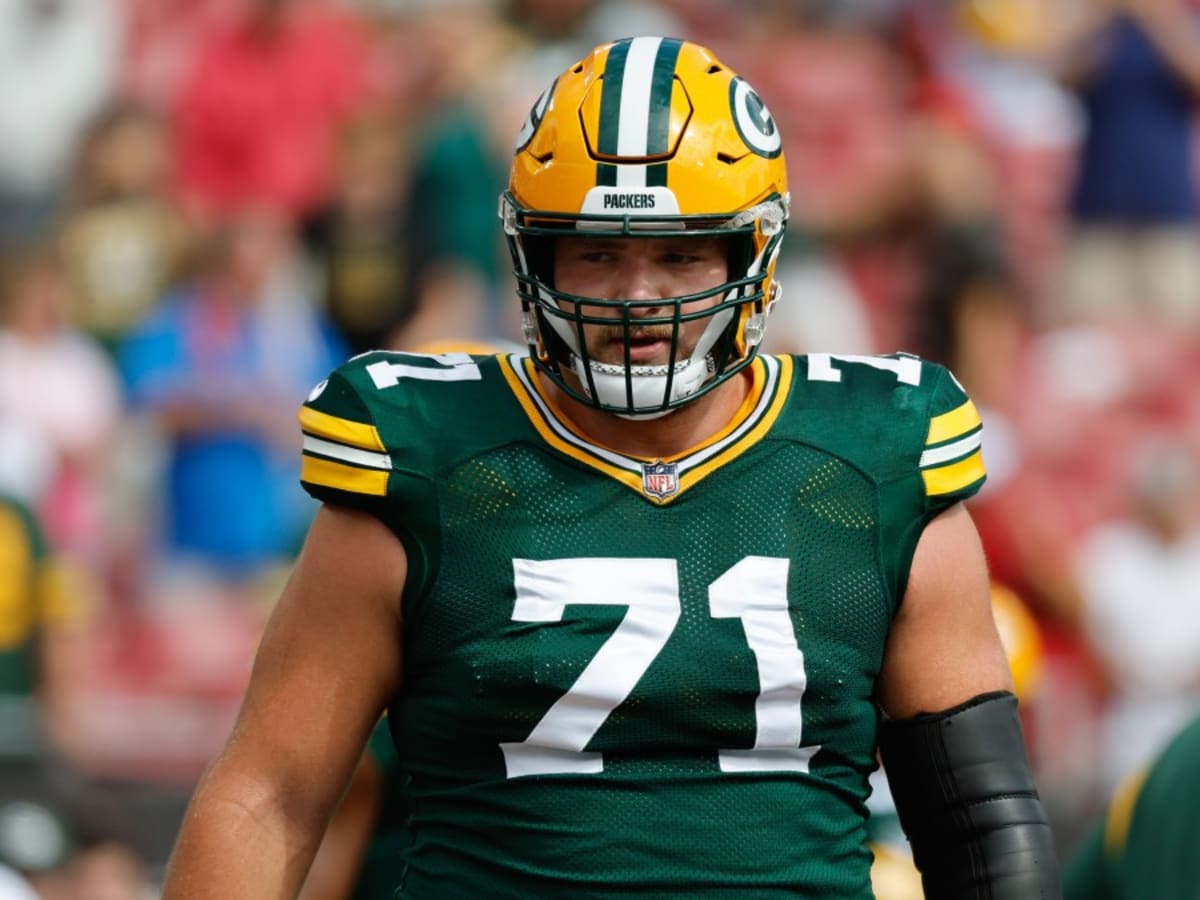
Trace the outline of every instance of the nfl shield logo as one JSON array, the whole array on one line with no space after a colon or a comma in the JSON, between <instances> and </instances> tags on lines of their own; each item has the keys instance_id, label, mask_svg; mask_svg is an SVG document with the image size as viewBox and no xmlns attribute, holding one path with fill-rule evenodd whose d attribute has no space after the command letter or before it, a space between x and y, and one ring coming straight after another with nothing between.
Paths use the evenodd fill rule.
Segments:
<instances>
[{"instance_id":1,"label":"nfl shield logo","mask_svg":"<svg viewBox=\"0 0 1200 900\"><path fill-rule=\"evenodd\" d=\"M643 464L643 490L646 495L660 499L664 499L678 491L677 465L673 463L655 462Z\"/></svg>"}]
</instances>

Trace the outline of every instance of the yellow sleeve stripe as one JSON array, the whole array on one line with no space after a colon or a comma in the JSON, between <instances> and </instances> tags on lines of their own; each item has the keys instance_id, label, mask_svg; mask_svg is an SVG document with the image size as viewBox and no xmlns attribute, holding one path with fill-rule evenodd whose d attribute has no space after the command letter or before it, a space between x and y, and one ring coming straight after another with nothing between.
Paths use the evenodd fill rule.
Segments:
<instances>
[{"instance_id":1,"label":"yellow sleeve stripe","mask_svg":"<svg viewBox=\"0 0 1200 900\"><path fill-rule=\"evenodd\" d=\"M978 412L972 401L968 400L954 410L932 418L929 424L929 430L926 442L927 446L938 444L961 436L970 431L980 426L981 420Z\"/></svg>"},{"instance_id":2,"label":"yellow sleeve stripe","mask_svg":"<svg viewBox=\"0 0 1200 900\"><path fill-rule=\"evenodd\" d=\"M374 496L383 496L387 494L389 472L376 469L366 469L314 456L303 455L300 480L314 485L333 488L349 492Z\"/></svg>"},{"instance_id":3,"label":"yellow sleeve stripe","mask_svg":"<svg viewBox=\"0 0 1200 900\"><path fill-rule=\"evenodd\" d=\"M931 496L951 493L967 487L984 478L986 474L981 451L977 451L964 459L949 465L922 470L927 495Z\"/></svg>"},{"instance_id":4,"label":"yellow sleeve stripe","mask_svg":"<svg viewBox=\"0 0 1200 900\"><path fill-rule=\"evenodd\" d=\"M24 522L16 513L0 505L0 572L4 573L0 580L0 652L6 652L21 646L30 638L34 625L36 606L35 598L32 594L34 573L33 547L29 539Z\"/></svg>"},{"instance_id":5,"label":"yellow sleeve stripe","mask_svg":"<svg viewBox=\"0 0 1200 900\"><path fill-rule=\"evenodd\" d=\"M307 406L302 406L298 415L300 425L303 431L317 437L335 441L367 450L383 451L385 447L377 428L371 424L361 423L320 412Z\"/></svg>"},{"instance_id":6,"label":"yellow sleeve stripe","mask_svg":"<svg viewBox=\"0 0 1200 900\"><path fill-rule=\"evenodd\" d=\"M1112 856L1120 855L1124 849L1138 799L1149 772L1148 768L1135 773L1125 779L1117 789L1110 805L1104 828L1104 848L1107 855Z\"/></svg>"}]
</instances>

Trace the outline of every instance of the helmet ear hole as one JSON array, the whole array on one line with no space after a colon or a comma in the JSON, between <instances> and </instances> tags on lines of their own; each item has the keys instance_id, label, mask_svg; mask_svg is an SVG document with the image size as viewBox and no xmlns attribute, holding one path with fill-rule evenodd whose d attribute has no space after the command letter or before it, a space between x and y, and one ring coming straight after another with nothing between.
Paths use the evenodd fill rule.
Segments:
<instances>
[{"instance_id":1,"label":"helmet ear hole","mask_svg":"<svg viewBox=\"0 0 1200 900\"><path fill-rule=\"evenodd\" d=\"M749 235L738 235L730 238L727 242L727 279L732 280L739 277L739 273L746 273L754 257L754 241Z\"/></svg>"},{"instance_id":2,"label":"helmet ear hole","mask_svg":"<svg viewBox=\"0 0 1200 900\"><path fill-rule=\"evenodd\" d=\"M526 264L529 274L538 280L537 281L550 287L554 287L555 240L546 236L527 234L522 237L522 244L524 251Z\"/></svg>"},{"instance_id":3,"label":"helmet ear hole","mask_svg":"<svg viewBox=\"0 0 1200 900\"><path fill-rule=\"evenodd\" d=\"M541 360L550 365L557 371L570 367L574 351L548 320L545 312L539 306L534 309L540 340L537 344Z\"/></svg>"}]
</instances>

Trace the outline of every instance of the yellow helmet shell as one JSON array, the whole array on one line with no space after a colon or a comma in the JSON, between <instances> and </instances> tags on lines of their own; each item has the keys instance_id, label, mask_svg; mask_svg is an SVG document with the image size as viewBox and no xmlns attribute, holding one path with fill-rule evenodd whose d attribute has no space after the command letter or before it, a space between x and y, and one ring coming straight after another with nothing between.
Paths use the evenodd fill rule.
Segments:
<instances>
[{"instance_id":1,"label":"yellow helmet shell","mask_svg":"<svg viewBox=\"0 0 1200 900\"><path fill-rule=\"evenodd\" d=\"M778 126L753 88L701 45L664 38L636 38L602 45L556 80L534 107L521 133L511 171L509 190L519 205L531 210L569 214L626 212L630 214L728 217L771 197L787 195L786 170ZM628 206L616 206L613 197L627 198ZM607 209L596 198L610 197Z\"/></svg>"}]
</instances>

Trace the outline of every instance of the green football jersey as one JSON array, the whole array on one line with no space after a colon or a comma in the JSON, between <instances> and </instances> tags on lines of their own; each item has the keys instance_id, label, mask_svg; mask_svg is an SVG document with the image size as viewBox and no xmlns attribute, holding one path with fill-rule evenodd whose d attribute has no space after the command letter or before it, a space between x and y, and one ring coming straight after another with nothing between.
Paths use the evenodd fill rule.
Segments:
<instances>
[{"instance_id":1,"label":"green football jersey","mask_svg":"<svg viewBox=\"0 0 1200 900\"><path fill-rule=\"evenodd\" d=\"M320 500L371 510L399 536L407 551L403 688L388 713L411 803L410 836L397 880L400 898L509 897L709 896L870 898L866 802L879 722L874 690L886 640L921 529L935 514L976 491L984 479L979 415L949 372L913 357L764 356L754 361L749 396L727 428L688 452L655 461L628 457L588 440L544 391L529 360L518 356L419 355L381 352L356 357L316 388L299 414L305 435L302 483Z\"/></svg>"},{"instance_id":2,"label":"green football jersey","mask_svg":"<svg viewBox=\"0 0 1200 900\"><path fill-rule=\"evenodd\" d=\"M1171 741L1148 771L1133 773L1115 794L1104 817L1064 865L1064 895L1067 900L1195 900L1200 897L1200 855L1196 851L1200 816L1196 799L1200 798L1200 717L1195 718Z\"/></svg>"}]
</instances>

